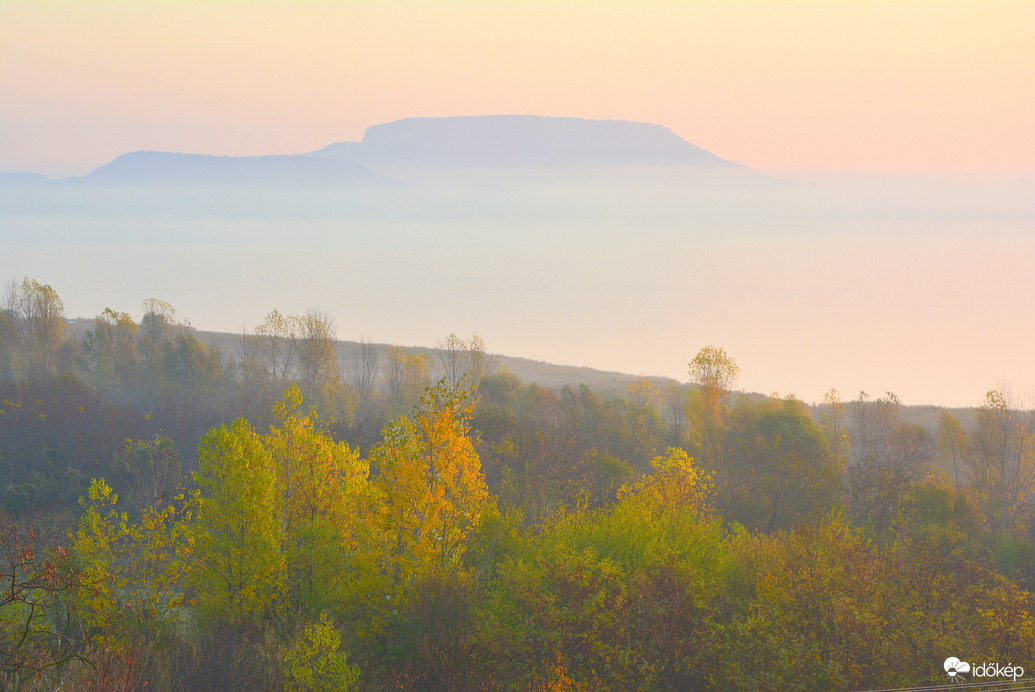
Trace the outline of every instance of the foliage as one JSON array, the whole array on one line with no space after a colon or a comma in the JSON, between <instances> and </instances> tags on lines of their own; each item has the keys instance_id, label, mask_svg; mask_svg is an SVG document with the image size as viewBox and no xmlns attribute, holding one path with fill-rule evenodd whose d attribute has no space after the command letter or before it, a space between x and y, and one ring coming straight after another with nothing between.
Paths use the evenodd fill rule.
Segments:
<instances>
[{"instance_id":1,"label":"foliage","mask_svg":"<svg viewBox=\"0 0 1035 692\"><path fill-rule=\"evenodd\" d=\"M0 515L0 689L19 690L31 685L48 670L56 667L78 655L67 634L62 631L61 622L67 613L66 598L81 584L81 576L69 563L64 549L59 546L45 547L37 545L37 538L34 534L25 535L8 517Z\"/></svg>"},{"instance_id":2,"label":"foliage","mask_svg":"<svg viewBox=\"0 0 1035 692\"><path fill-rule=\"evenodd\" d=\"M305 626L302 636L284 655L286 670L286 683L285 688L287 692L350 692L358 689L359 668L349 664L345 654L339 651L341 638L326 613L322 613L318 621Z\"/></svg>"},{"instance_id":3,"label":"foliage","mask_svg":"<svg viewBox=\"0 0 1035 692\"><path fill-rule=\"evenodd\" d=\"M218 427L203 438L199 450L200 470L194 475L200 489L189 505L195 517L189 531L199 557L193 563L188 580L199 610L204 616L233 622L260 622L282 606L285 586L285 557L281 549L282 508L278 500L275 469L272 458L259 436L245 420L237 420L230 426Z\"/></svg>"},{"instance_id":4,"label":"foliage","mask_svg":"<svg viewBox=\"0 0 1035 692\"><path fill-rule=\"evenodd\" d=\"M801 522L815 522L827 515L840 501L839 481L842 471L819 427L814 423L802 403L790 398L781 400L773 398L760 405L744 402L734 411L727 442L726 463L716 476L719 483L719 501L728 520L741 522L749 528L768 532L776 530L792 528Z\"/></svg>"},{"instance_id":5,"label":"foliage","mask_svg":"<svg viewBox=\"0 0 1035 692\"><path fill-rule=\"evenodd\" d=\"M92 640L92 653L103 674L125 673L140 665L141 642L148 641L151 645L164 644L173 634L184 605L181 581L192 559L192 548L185 523L183 495L177 495L167 504L154 503L141 510L138 521L131 521L127 513L118 511L118 497L103 480L92 480L86 497L80 500L84 510L74 537L74 549L84 583L76 594L77 616L81 628Z\"/></svg>"},{"instance_id":6,"label":"foliage","mask_svg":"<svg viewBox=\"0 0 1035 692\"><path fill-rule=\"evenodd\" d=\"M477 524L489 496L475 446L468 434L471 411L468 388L455 389L444 380L427 390L413 419L399 418L385 429L383 442L371 451L371 460L378 470L374 483L377 499L376 519L385 539L376 556L378 571L387 581L385 595L397 600L421 575L458 564L462 556L467 535Z\"/></svg>"}]
</instances>

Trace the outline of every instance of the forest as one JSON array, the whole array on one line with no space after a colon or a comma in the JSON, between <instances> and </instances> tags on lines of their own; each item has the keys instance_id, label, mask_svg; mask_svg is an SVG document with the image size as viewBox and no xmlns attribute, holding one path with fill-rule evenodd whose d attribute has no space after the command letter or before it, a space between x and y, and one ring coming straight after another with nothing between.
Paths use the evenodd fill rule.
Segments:
<instances>
[{"instance_id":1,"label":"forest","mask_svg":"<svg viewBox=\"0 0 1035 692\"><path fill-rule=\"evenodd\" d=\"M274 310L230 352L202 342L190 324L160 299L145 300L141 319L109 307L88 323L69 320L54 288L27 278L8 282L0 299L0 690L863 690L951 684L947 658L1035 672L1035 411L1003 388L975 394L975 409L916 414L892 393L846 399L832 389L821 404L742 392L735 357L716 345L688 354L687 385L639 379L617 398L580 385L553 389L522 381L499 366L480 337L446 336L434 351L360 344L349 358L339 358L334 317L318 309L291 316Z\"/></svg>"}]
</instances>

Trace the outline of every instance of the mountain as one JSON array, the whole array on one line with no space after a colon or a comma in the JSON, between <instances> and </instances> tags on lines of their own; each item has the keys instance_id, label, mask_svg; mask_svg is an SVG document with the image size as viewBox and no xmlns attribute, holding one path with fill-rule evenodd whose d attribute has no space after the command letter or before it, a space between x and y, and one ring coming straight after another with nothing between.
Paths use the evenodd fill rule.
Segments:
<instances>
[{"instance_id":1,"label":"mountain","mask_svg":"<svg viewBox=\"0 0 1035 692\"><path fill-rule=\"evenodd\" d=\"M383 187L398 184L358 164L302 155L243 157L219 156L147 151L138 151L123 155L89 173L82 179L87 182L110 184L155 184L159 185L180 184L236 184L317 185Z\"/></svg>"},{"instance_id":2,"label":"mountain","mask_svg":"<svg viewBox=\"0 0 1035 692\"><path fill-rule=\"evenodd\" d=\"M569 167L684 166L714 168L744 168L739 164L725 160L680 138L667 128L655 124L616 120L599 120L521 115L496 115L431 118L410 118L368 128L361 142L344 142L332 144L308 155L338 161L355 163L377 169L382 166L471 167Z\"/></svg>"},{"instance_id":3,"label":"mountain","mask_svg":"<svg viewBox=\"0 0 1035 692\"><path fill-rule=\"evenodd\" d=\"M0 185L31 185L44 184L52 181L52 179L46 176L34 173L26 172L0 172Z\"/></svg>"}]
</instances>

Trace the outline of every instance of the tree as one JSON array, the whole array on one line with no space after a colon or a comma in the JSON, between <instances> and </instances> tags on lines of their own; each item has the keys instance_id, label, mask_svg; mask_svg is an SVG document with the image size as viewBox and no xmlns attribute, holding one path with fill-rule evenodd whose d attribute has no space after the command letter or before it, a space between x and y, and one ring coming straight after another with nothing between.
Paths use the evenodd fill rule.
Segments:
<instances>
[{"instance_id":1,"label":"tree","mask_svg":"<svg viewBox=\"0 0 1035 692\"><path fill-rule=\"evenodd\" d=\"M302 636L285 654L285 663L287 670L286 692L351 692L358 689L359 671L358 667L348 664L346 654L339 651L341 638L326 613L321 613L319 620L305 626Z\"/></svg>"},{"instance_id":2,"label":"tree","mask_svg":"<svg viewBox=\"0 0 1035 692\"><path fill-rule=\"evenodd\" d=\"M175 321L176 312L169 303L155 298L143 300L144 313L138 331L138 349L144 365L144 369L151 391L152 396L156 396L162 373L163 349L173 336L179 324Z\"/></svg>"},{"instance_id":3,"label":"tree","mask_svg":"<svg viewBox=\"0 0 1035 692\"><path fill-rule=\"evenodd\" d=\"M199 444L199 471L194 474L200 489L190 504L195 518L191 528L191 534L199 559L195 560L189 578L199 609L206 616L235 623L261 622L283 603L285 556L281 549L283 519L273 460L261 439L245 420L239 419L228 427L224 425L208 433Z\"/></svg>"},{"instance_id":4,"label":"tree","mask_svg":"<svg viewBox=\"0 0 1035 692\"><path fill-rule=\"evenodd\" d=\"M737 408L729 435L726 464L718 473L720 497L725 498L729 518L742 522L749 528L767 532L793 528L802 522L815 522L829 514L839 501L842 467L834 458L817 424L810 418L804 405L799 400L789 399L771 399L760 406L746 403Z\"/></svg>"},{"instance_id":5,"label":"tree","mask_svg":"<svg viewBox=\"0 0 1035 692\"><path fill-rule=\"evenodd\" d=\"M191 555L181 495L143 507L138 522L130 521L128 513L119 510L118 497L103 479L92 479L86 498L79 499L84 510L75 536L74 551L81 565L84 583L78 594L78 613L85 628L113 644L125 646L134 635L156 636L160 628L168 624L172 613L182 605L183 601L179 583Z\"/></svg>"},{"instance_id":6,"label":"tree","mask_svg":"<svg viewBox=\"0 0 1035 692\"><path fill-rule=\"evenodd\" d=\"M256 357L264 366L274 381L282 387L286 385L296 357L297 325L295 318L285 317L276 309L266 315L264 323L255 328L255 335L249 339L255 344Z\"/></svg>"},{"instance_id":7,"label":"tree","mask_svg":"<svg viewBox=\"0 0 1035 692\"><path fill-rule=\"evenodd\" d=\"M491 363L486 353L484 340L476 333L467 341L452 333L439 343L439 366L448 385L457 391L466 375L469 390L476 389L482 377L489 373Z\"/></svg>"},{"instance_id":8,"label":"tree","mask_svg":"<svg viewBox=\"0 0 1035 692\"><path fill-rule=\"evenodd\" d=\"M63 600L81 585L80 573L73 568L64 549L56 546L41 549L34 534L26 535L5 516L0 516L0 690L35 689L44 671L79 656L59 627Z\"/></svg>"},{"instance_id":9,"label":"tree","mask_svg":"<svg viewBox=\"0 0 1035 692\"><path fill-rule=\"evenodd\" d=\"M840 399L839 392L835 389L831 389L825 395L823 401L826 410L820 418L820 428L829 445L832 457L835 463L843 467L848 463L851 445L851 438L847 426L847 409L845 405Z\"/></svg>"},{"instance_id":10,"label":"tree","mask_svg":"<svg viewBox=\"0 0 1035 692\"><path fill-rule=\"evenodd\" d=\"M662 390L662 400L663 414L671 430L674 443L683 444L687 436L687 408L688 394L684 387L675 382L670 382Z\"/></svg>"},{"instance_id":11,"label":"tree","mask_svg":"<svg viewBox=\"0 0 1035 692\"><path fill-rule=\"evenodd\" d=\"M182 479L182 463L171 439L157 435L150 439L127 440L122 452L115 457L115 465L126 477L130 502L134 508L140 510L163 502L173 494L177 485Z\"/></svg>"},{"instance_id":12,"label":"tree","mask_svg":"<svg viewBox=\"0 0 1035 692\"><path fill-rule=\"evenodd\" d=\"M311 307L305 314L294 318L297 337L295 341L296 357L300 380L306 393L311 396L320 393L324 386L338 380L338 366L335 352L336 336L336 326L332 317L325 311Z\"/></svg>"},{"instance_id":13,"label":"tree","mask_svg":"<svg viewBox=\"0 0 1035 692\"><path fill-rule=\"evenodd\" d=\"M276 470L277 500L280 504L282 551L285 557L286 585L299 606L316 613L325 606L338 605L344 597L350 576L349 557L357 548L355 538L360 499L365 489L368 467L360 461L358 452L344 442L337 442L315 427L317 416L313 409L303 415L301 408L302 399L299 389L293 385L285 391L282 401L274 406L275 423L262 441Z\"/></svg>"},{"instance_id":14,"label":"tree","mask_svg":"<svg viewBox=\"0 0 1035 692\"><path fill-rule=\"evenodd\" d=\"M19 283L12 280L8 285L6 293L6 306L8 315L13 317L14 324L19 333L20 342L28 359L27 374L34 377L56 373L58 352L67 335L67 325L64 314L64 304L51 285L44 285L30 278L25 278Z\"/></svg>"},{"instance_id":15,"label":"tree","mask_svg":"<svg viewBox=\"0 0 1035 692\"><path fill-rule=\"evenodd\" d=\"M970 451L970 442L962 426L956 418L946 410L942 410L939 417L938 436L938 457L940 461L951 469L954 484L957 490L961 488L960 471L968 458Z\"/></svg>"},{"instance_id":16,"label":"tree","mask_svg":"<svg viewBox=\"0 0 1035 692\"><path fill-rule=\"evenodd\" d=\"M971 436L972 448L969 466L971 486L979 499L981 508L995 533L1008 533L1015 530L1024 504L1035 490L1035 412L1015 410L1005 392L993 390L986 394L985 402L978 412L976 428Z\"/></svg>"},{"instance_id":17,"label":"tree","mask_svg":"<svg viewBox=\"0 0 1035 692\"><path fill-rule=\"evenodd\" d=\"M90 361L94 377L99 389L118 403L124 399L127 390L134 382L136 373L138 356L136 339L138 327L128 313L115 311L107 307L103 313L94 319L94 329L88 332L83 346Z\"/></svg>"},{"instance_id":18,"label":"tree","mask_svg":"<svg viewBox=\"0 0 1035 692\"><path fill-rule=\"evenodd\" d=\"M695 389L690 400L691 431L695 435L701 450L702 463L704 467L713 470L721 466L724 456L724 444L727 425L728 401L731 388L736 384L739 369L734 360L721 348L709 346L700 350L689 365L689 374Z\"/></svg>"},{"instance_id":19,"label":"tree","mask_svg":"<svg viewBox=\"0 0 1035 692\"><path fill-rule=\"evenodd\" d=\"M852 407L854 428L851 434L852 445L848 473L848 509L853 519L861 525L867 525L876 535L885 536L890 529L900 502L913 479L931 457L931 441L925 429L918 425L902 421L901 413L902 403L892 392L872 402L864 391Z\"/></svg>"},{"instance_id":20,"label":"tree","mask_svg":"<svg viewBox=\"0 0 1035 692\"><path fill-rule=\"evenodd\" d=\"M375 346L361 339L357 350L349 361L349 377L350 383L357 396L357 404L356 409L358 422L361 429L365 428L370 417L380 366L380 353Z\"/></svg>"},{"instance_id":21,"label":"tree","mask_svg":"<svg viewBox=\"0 0 1035 692\"><path fill-rule=\"evenodd\" d=\"M459 564L467 535L477 523L488 497L479 457L469 433L469 422L472 412L468 385L465 378L456 390L444 379L425 393L413 418L403 417L389 424L384 433L384 441L371 451L371 461L379 472L374 482L381 498L379 523L387 540L384 554L380 556L381 572L389 581L389 595L399 595L421 574Z\"/></svg>"}]
</instances>

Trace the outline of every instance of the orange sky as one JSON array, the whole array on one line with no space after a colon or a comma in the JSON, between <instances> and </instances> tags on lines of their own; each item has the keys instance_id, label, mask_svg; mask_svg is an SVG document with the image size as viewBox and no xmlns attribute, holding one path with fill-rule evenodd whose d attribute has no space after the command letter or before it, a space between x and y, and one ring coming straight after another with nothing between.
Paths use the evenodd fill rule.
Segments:
<instances>
[{"instance_id":1,"label":"orange sky","mask_svg":"<svg viewBox=\"0 0 1035 692\"><path fill-rule=\"evenodd\" d=\"M411 116L512 113L640 120L663 124L690 141L723 156L761 169L826 169L874 171L1031 173L1035 167L1035 2L994 0L634 2L630 1L414 2L67 2L0 0L0 170L29 170L57 175L81 173L131 149L152 149L222 154L294 153L319 148L332 141L358 140L367 126Z\"/></svg>"}]
</instances>

